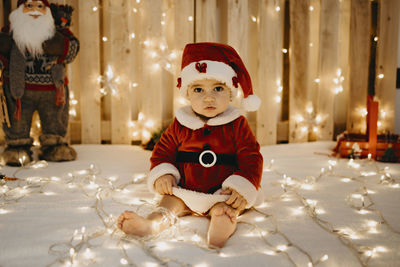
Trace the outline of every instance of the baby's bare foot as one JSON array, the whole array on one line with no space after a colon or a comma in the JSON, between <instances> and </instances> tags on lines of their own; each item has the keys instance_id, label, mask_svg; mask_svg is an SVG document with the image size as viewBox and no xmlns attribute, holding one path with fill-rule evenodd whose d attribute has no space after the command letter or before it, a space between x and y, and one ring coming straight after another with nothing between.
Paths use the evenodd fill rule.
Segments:
<instances>
[{"instance_id":1,"label":"baby's bare foot","mask_svg":"<svg viewBox=\"0 0 400 267\"><path fill-rule=\"evenodd\" d=\"M142 217L131 211L125 211L119 216L118 221L118 226L121 230L127 234L134 235L141 237L143 237L152 234L152 221Z\"/></svg>"},{"instance_id":2,"label":"baby's bare foot","mask_svg":"<svg viewBox=\"0 0 400 267\"><path fill-rule=\"evenodd\" d=\"M209 245L217 247L223 247L225 243L234 232L236 228L237 221L236 220L236 215L234 210L224 203L218 203L212 208L210 212L211 218L207 236L207 240Z\"/></svg>"}]
</instances>

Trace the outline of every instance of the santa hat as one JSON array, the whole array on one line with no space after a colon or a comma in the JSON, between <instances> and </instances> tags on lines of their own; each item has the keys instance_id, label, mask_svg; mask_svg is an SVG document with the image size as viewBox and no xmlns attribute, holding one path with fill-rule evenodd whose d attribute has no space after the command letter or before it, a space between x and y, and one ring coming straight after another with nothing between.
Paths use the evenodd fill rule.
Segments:
<instances>
[{"instance_id":1,"label":"santa hat","mask_svg":"<svg viewBox=\"0 0 400 267\"><path fill-rule=\"evenodd\" d=\"M19 7L22 3L23 4L28 1L32 1L30 0L18 0L17 6ZM44 5L48 7L50 7L50 5L48 1L46 0L36 0L39 1L43 2Z\"/></svg>"},{"instance_id":2,"label":"santa hat","mask_svg":"<svg viewBox=\"0 0 400 267\"><path fill-rule=\"evenodd\" d=\"M261 101L253 92L251 80L250 76L245 66L237 52L230 46L225 44L204 42L205 43L192 43L186 45L182 56L181 73L178 79L178 85L181 95L185 98L187 98L187 87L195 81L208 78L217 80L226 84L231 90L233 95L236 95L239 85L243 93L242 105L245 110L254 111L259 108Z\"/></svg>"}]
</instances>

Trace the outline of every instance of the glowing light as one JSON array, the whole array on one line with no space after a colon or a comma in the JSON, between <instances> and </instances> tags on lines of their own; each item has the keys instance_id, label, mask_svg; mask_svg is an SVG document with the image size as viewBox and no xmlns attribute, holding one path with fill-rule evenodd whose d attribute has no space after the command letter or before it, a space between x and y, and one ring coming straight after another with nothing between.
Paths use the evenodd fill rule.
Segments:
<instances>
[{"instance_id":1,"label":"glowing light","mask_svg":"<svg viewBox=\"0 0 400 267\"><path fill-rule=\"evenodd\" d=\"M364 209L362 209L358 211L359 213L365 215L363 214L367 214L370 212Z\"/></svg>"},{"instance_id":2,"label":"glowing light","mask_svg":"<svg viewBox=\"0 0 400 267\"><path fill-rule=\"evenodd\" d=\"M130 34L131 39L134 39L135 37L135 33L131 33L131 36Z\"/></svg>"},{"instance_id":3,"label":"glowing light","mask_svg":"<svg viewBox=\"0 0 400 267\"><path fill-rule=\"evenodd\" d=\"M105 36L102 37L103 42L107 42L108 40L109 39Z\"/></svg>"},{"instance_id":4,"label":"glowing light","mask_svg":"<svg viewBox=\"0 0 400 267\"><path fill-rule=\"evenodd\" d=\"M306 202L311 206L316 206L317 202L316 200L307 199Z\"/></svg>"},{"instance_id":5,"label":"glowing light","mask_svg":"<svg viewBox=\"0 0 400 267\"><path fill-rule=\"evenodd\" d=\"M341 181L347 183L351 182L351 179L347 178L342 178Z\"/></svg>"},{"instance_id":6,"label":"glowing light","mask_svg":"<svg viewBox=\"0 0 400 267\"><path fill-rule=\"evenodd\" d=\"M311 5L309 8L310 11L313 11L314 9L313 5L312 7Z\"/></svg>"},{"instance_id":7,"label":"glowing light","mask_svg":"<svg viewBox=\"0 0 400 267\"><path fill-rule=\"evenodd\" d=\"M0 214L3 215L1 214L5 214L9 213L9 211L4 209L0 209Z\"/></svg>"},{"instance_id":8,"label":"glowing light","mask_svg":"<svg viewBox=\"0 0 400 267\"><path fill-rule=\"evenodd\" d=\"M197 243L201 241L202 240L200 236L196 234L191 238L192 241Z\"/></svg>"},{"instance_id":9,"label":"glowing light","mask_svg":"<svg viewBox=\"0 0 400 267\"><path fill-rule=\"evenodd\" d=\"M75 254L75 249L73 248L72 247L69 251L70 256L74 256Z\"/></svg>"},{"instance_id":10,"label":"glowing light","mask_svg":"<svg viewBox=\"0 0 400 267\"><path fill-rule=\"evenodd\" d=\"M280 10L280 6L278 6L275 8L276 12L279 12Z\"/></svg>"},{"instance_id":11,"label":"glowing light","mask_svg":"<svg viewBox=\"0 0 400 267\"><path fill-rule=\"evenodd\" d=\"M193 16L189 16L188 19L188 21L192 22L193 20Z\"/></svg>"},{"instance_id":12,"label":"glowing light","mask_svg":"<svg viewBox=\"0 0 400 267\"><path fill-rule=\"evenodd\" d=\"M134 8L131 10L135 13L137 13L138 10L135 8Z\"/></svg>"},{"instance_id":13,"label":"glowing light","mask_svg":"<svg viewBox=\"0 0 400 267\"><path fill-rule=\"evenodd\" d=\"M384 74L379 74L378 77L379 79L383 79L384 78Z\"/></svg>"},{"instance_id":14,"label":"glowing light","mask_svg":"<svg viewBox=\"0 0 400 267\"><path fill-rule=\"evenodd\" d=\"M314 81L314 82L319 83L320 83L320 79L318 78L317 77Z\"/></svg>"},{"instance_id":15,"label":"glowing light","mask_svg":"<svg viewBox=\"0 0 400 267\"><path fill-rule=\"evenodd\" d=\"M376 250L378 252L387 252L388 250L388 249L382 246L378 246L373 249Z\"/></svg>"},{"instance_id":16,"label":"glowing light","mask_svg":"<svg viewBox=\"0 0 400 267\"><path fill-rule=\"evenodd\" d=\"M278 251L285 251L289 248L285 245L278 245L277 247Z\"/></svg>"},{"instance_id":17,"label":"glowing light","mask_svg":"<svg viewBox=\"0 0 400 267\"><path fill-rule=\"evenodd\" d=\"M315 119L316 123L318 124L322 122L322 116L319 114L318 114Z\"/></svg>"},{"instance_id":18,"label":"glowing light","mask_svg":"<svg viewBox=\"0 0 400 267\"><path fill-rule=\"evenodd\" d=\"M146 47L150 46L150 41L149 40L145 40L143 43Z\"/></svg>"},{"instance_id":19,"label":"glowing light","mask_svg":"<svg viewBox=\"0 0 400 267\"><path fill-rule=\"evenodd\" d=\"M286 48L283 48L282 51L285 55L288 51Z\"/></svg>"},{"instance_id":20,"label":"glowing light","mask_svg":"<svg viewBox=\"0 0 400 267\"><path fill-rule=\"evenodd\" d=\"M324 210L320 208L319 208L315 210L316 213L320 215L321 214L325 214L326 213L325 210Z\"/></svg>"},{"instance_id":21,"label":"glowing light","mask_svg":"<svg viewBox=\"0 0 400 267\"><path fill-rule=\"evenodd\" d=\"M255 220L256 222L260 222L265 220L265 217L256 217Z\"/></svg>"},{"instance_id":22,"label":"glowing light","mask_svg":"<svg viewBox=\"0 0 400 267\"><path fill-rule=\"evenodd\" d=\"M313 113L313 107L312 106L308 106L306 109L306 112L310 114Z\"/></svg>"},{"instance_id":23,"label":"glowing light","mask_svg":"<svg viewBox=\"0 0 400 267\"><path fill-rule=\"evenodd\" d=\"M160 251L164 251L167 250L171 248L167 243L163 242L158 242L156 245L157 249L162 250Z\"/></svg>"},{"instance_id":24,"label":"glowing light","mask_svg":"<svg viewBox=\"0 0 400 267\"><path fill-rule=\"evenodd\" d=\"M98 9L97 5L96 7L95 5L92 9L93 12L96 12Z\"/></svg>"},{"instance_id":25,"label":"glowing light","mask_svg":"<svg viewBox=\"0 0 400 267\"><path fill-rule=\"evenodd\" d=\"M275 98L275 102L278 103L280 103L282 98L280 97L282 96L276 96Z\"/></svg>"},{"instance_id":26,"label":"glowing light","mask_svg":"<svg viewBox=\"0 0 400 267\"><path fill-rule=\"evenodd\" d=\"M375 43L376 42L377 42L379 38L376 36L374 38Z\"/></svg>"},{"instance_id":27,"label":"glowing light","mask_svg":"<svg viewBox=\"0 0 400 267\"><path fill-rule=\"evenodd\" d=\"M251 18L253 22L257 22L257 18L255 16L251 16Z\"/></svg>"},{"instance_id":28,"label":"glowing light","mask_svg":"<svg viewBox=\"0 0 400 267\"><path fill-rule=\"evenodd\" d=\"M153 128L155 124L154 121L150 120L148 120L145 124L145 126L149 128Z\"/></svg>"},{"instance_id":29,"label":"glowing light","mask_svg":"<svg viewBox=\"0 0 400 267\"><path fill-rule=\"evenodd\" d=\"M302 189L307 190L311 190L315 187L313 185L307 184L303 184L301 187Z\"/></svg>"},{"instance_id":30,"label":"glowing light","mask_svg":"<svg viewBox=\"0 0 400 267\"><path fill-rule=\"evenodd\" d=\"M325 261L328 260L329 256L328 258L328 255L325 254L321 259L321 261Z\"/></svg>"},{"instance_id":31,"label":"glowing light","mask_svg":"<svg viewBox=\"0 0 400 267\"><path fill-rule=\"evenodd\" d=\"M94 255L90 248L87 248L84 253L84 257L87 259L90 259L94 257Z\"/></svg>"},{"instance_id":32,"label":"glowing light","mask_svg":"<svg viewBox=\"0 0 400 267\"><path fill-rule=\"evenodd\" d=\"M275 252L271 250L265 250L261 253L263 253L267 255L272 255L270 256L275 255L276 255L276 252Z\"/></svg>"},{"instance_id":33,"label":"glowing light","mask_svg":"<svg viewBox=\"0 0 400 267\"><path fill-rule=\"evenodd\" d=\"M292 209L292 214L294 215L298 215L303 214L303 207L297 207L299 208Z\"/></svg>"},{"instance_id":34,"label":"glowing light","mask_svg":"<svg viewBox=\"0 0 400 267\"><path fill-rule=\"evenodd\" d=\"M122 259L121 257L120 262L122 265L127 265L128 263L127 259L123 258Z\"/></svg>"}]
</instances>

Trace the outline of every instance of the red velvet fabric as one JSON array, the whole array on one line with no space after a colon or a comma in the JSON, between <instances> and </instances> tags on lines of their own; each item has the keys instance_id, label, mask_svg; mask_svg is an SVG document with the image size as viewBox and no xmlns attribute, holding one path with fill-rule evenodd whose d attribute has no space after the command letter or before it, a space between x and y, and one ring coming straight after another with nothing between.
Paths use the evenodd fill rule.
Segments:
<instances>
[{"instance_id":1,"label":"red velvet fabric","mask_svg":"<svg viewBox=\"0 0 400 267\"><path fill-rule=\"evenodd\" d=\"M151 159L151 169L162 163L169 163L175 166L179 170L181 177L180 186L187 189L199 192L208 193L212 193L221 187L222 183L231 175L239 175L253 184L257 190L260 186L263 162L262 156L259 151L259 146L252 132L246 119L242 116L227 124L216 126L211 126L205 125L202 129L192 130L183 126L176 119L163 134L160 140L155 147ZM238 168L226 165L215 165L208 169L197 163L176 163L175 160L177 151L201 152L206 144L210 145L210 149L216 153L235 154L237 155ZM206 127L212 132L209 135L205 134Z\"/></svg>"}]
</instances>

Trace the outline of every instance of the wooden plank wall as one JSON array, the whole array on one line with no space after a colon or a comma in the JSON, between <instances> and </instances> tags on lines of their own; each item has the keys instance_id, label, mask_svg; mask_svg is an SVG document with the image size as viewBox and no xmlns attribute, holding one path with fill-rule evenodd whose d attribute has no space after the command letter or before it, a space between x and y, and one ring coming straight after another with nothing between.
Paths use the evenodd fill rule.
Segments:
<instances>
[{"instance_id":1,"label":"wooden plank wall","mask_svg":"<svg viewBox=\"0 0 400 267\"><path fill-rule=\"evenodd\" d=\"M399 23L400 1L394 0L385 0L380 1L379 20L380 25L385 25L385 27L380 27L378 34L377 69L377 75L383 75L382 79L377 78L376 83L375 92L380 104L379 122L381 123L378 129L380 133L388 132L393 133L395 126L395 105L396 93L394 89L396 86L396 79L397 57L399 44L398 42L399 38L396 38L399 32Z\"/></svg>"},{"instance_id":2,"label":"wooden plank wall","mask_svg":"<svg viewBox=\"0 0 400 267\"><path fill-rule=\"evenodd\" d=\"M263 103L258 112L246 114L261 145L273 145L279 140L298 142L317 140L332 140L339 131L346 129L350 132L365 133L365 117L361 114L366 107L370 45L371 9L371 0L340 1L336 0L139 0L134 1L118 0L93 0L89 1L69 0L51 1L75 7L72 30L80 38L81 48L78 58L68 66L72 102L69 137L72 143L97 143L128 144L134 141L147 141L153 133L170 123L177 108L187 103L180 96L175 83L180 71L180 59L185 43L207 41L228 43L238 51L251 74L255 93L260 97ZM398 48L398 27L400 4L398 0L377 0L379 4L378 39L376 66L376 74L384 74L383 79L376 79L376 96L380 103L380 132L394 131L394 107L396 55ZM290 30L289 65L288 77L284 75L283 44L285 27ZM289 105L289 121L282 121L281 112L288 109L284 105ZM281 102L285 92L289 94L289 102ZM112 70L113 79L107 81L108 70ZM285 19L285 2L290 9ZM15 9L17 0L11 0L11 7ZM336 95L337 88L342 88L342 92ZM101 94L101 87L106 91L106 95ZM99 77L103 79L103 83L98 83ZM240 105L236 99L233 105ZM289 125L285 129L278 126ZM289 81L285 87L284 79Z\"/></svg>"}]
</instances>

